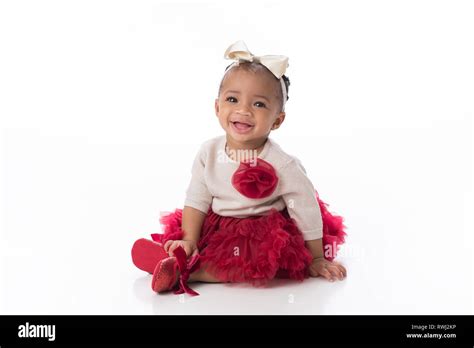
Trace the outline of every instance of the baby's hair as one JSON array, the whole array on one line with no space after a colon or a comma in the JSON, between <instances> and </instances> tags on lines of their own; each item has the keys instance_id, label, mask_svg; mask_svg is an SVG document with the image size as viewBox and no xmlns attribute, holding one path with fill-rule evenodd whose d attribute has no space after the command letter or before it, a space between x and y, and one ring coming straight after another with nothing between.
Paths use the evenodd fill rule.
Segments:
<instances>
[{"instance_id":1,"label":"baby's hair","mask_svg":"<svg viewBox=\"0 0 474 348\"><path fill-rule=\"evenodd\" d=\"M277 80L280 86L280 81L263 65L259 63L253 62L242 62L237 65L236 64L235 68L243 69L249 71L255 72L265 71L269 73ZM286 91L286 96L287 94L286 100L290 99L289 98L289 90L290 82L289 78L285 75L283 75L282 78L285 85ZM218 95L219 97L221 92L225 75L229 69L234 63L232 63L226 67L224 75L219 86ZM283 109L283 94L281 88L278 88L279 94L279 99L281 103L281 109Z\"/></svg>"}]
</instances>

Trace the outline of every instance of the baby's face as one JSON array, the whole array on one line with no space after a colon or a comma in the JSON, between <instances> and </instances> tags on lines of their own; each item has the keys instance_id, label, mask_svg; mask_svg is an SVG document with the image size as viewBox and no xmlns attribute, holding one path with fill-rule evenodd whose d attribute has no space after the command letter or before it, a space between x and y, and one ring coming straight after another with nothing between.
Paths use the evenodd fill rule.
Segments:
<instances>
[{"instance_id":1,"label":"baby's face","mask_svg":"<svg viewBox=\"0 0 474 348\"><path fill-rule=\"evenodd\" d=\"M216 114L222 127L235 143L240 144L253 144L265 139L272 130L278 128L284 120L285 113L281 111L281 102L279 99L279 92L278 88L281 88L279 82L268 73L262 71L256 72L249 71L242 69L234 68L227 73L224 79L219 97L215 102L215 106Z\"/></svg>"}]
</instances>

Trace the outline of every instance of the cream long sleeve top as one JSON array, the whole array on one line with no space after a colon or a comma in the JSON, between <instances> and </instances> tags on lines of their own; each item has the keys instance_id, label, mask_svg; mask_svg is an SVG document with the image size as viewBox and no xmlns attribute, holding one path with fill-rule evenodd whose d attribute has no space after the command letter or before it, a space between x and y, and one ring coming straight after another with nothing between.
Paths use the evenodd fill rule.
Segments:
<instances>
[{"instance_id":1,"label":"cream long sleeve top","mask_svg":"<svg viewBox=\"0 0 474 348\"><path fill-rule=\"evenodd\" d=\"M293 218L303 235L304 240L320 239L323 235L321 213L313 185L307 176L304 168L301 163L296 157L286 154L276 142L268 138L258 157L271 164L275 170L279 180L276 188L272 194L263 198L254 199L246 197L233 187L231 180L240 163L231 159L225 151L226 143L226 136L224 135L208 140L202 144L195 158L192 169L192 177L186 193L185 205L207 213L210 207L214 213L223 216L229 216L240 218L258 215L264 215L274 208L278 211L282 211L286 207L291 218Z\"/></svg>"}]
</instances>

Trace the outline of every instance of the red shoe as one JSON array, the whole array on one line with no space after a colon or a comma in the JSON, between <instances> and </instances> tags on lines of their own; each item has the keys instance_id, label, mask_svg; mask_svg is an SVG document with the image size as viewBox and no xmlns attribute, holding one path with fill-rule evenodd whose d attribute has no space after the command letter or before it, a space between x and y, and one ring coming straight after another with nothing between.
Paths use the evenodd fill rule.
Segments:
<instances>
[{"instance_id":1,"label":"red shoe","mask_svg":"<svg viewBox=\"0 0 474 348\"><path fill-rule=\"evenodd\" d=\"M151 274L153 274L155 268L159 261L169 257L168 253L164 249L162 244L148 239L143 238L136 241L133 246L131 252L133 262L136 267Z\"/></svg>"},{"instance_id":2,"label":"red shoe","mask_svg":"<svg viewBox=\"0 0 474 348\"><path fill-rule=\"evenodd\" d=\"M179 276L178 263L175 257L168 257L158 262L153 273L152 281L151 285L154 292L162 292L172 290L177 283Z\"/></svg>"}]
</instances>

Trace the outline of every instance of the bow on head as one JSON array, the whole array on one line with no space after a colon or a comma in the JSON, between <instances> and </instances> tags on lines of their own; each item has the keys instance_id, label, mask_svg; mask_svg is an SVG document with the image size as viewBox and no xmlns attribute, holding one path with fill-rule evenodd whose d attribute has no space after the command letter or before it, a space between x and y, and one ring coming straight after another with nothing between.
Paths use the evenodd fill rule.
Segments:
<instances>
[{"instance_id":1,"label":"bow on head","mask_svg":"<svg viewBox=\"0 0 474 348\"><path fill-rule=\"evenodd\" d=\"M257 62L263 65L273 73L277 79L280 79L285 73L287 67L289 66L288 61L288 57L280 55L274 55L256 56L251 53L248 49L246 45L243 41L237 41L228 48L225 53L224 58L234 60L238 62L243 61L253 62Z\"/></svg>"}]
</instances>

